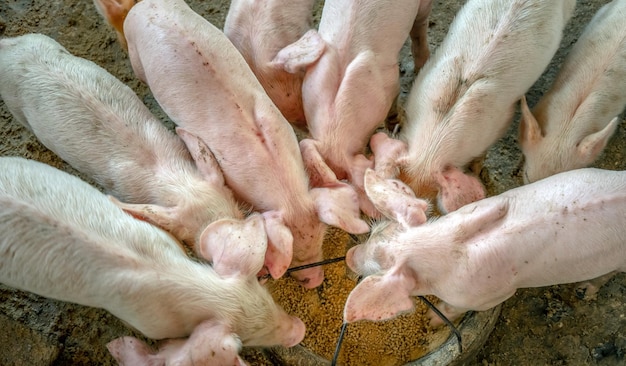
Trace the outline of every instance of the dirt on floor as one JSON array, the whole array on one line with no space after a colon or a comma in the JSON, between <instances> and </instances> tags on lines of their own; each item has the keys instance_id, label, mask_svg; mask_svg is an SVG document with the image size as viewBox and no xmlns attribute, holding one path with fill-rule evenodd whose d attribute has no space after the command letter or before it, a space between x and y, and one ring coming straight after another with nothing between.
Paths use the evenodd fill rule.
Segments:
<instances>
[{"instance_id":1,"label":"dirt on floor","mask_svg":"<svg viewBox=\"0 0 626 366\"><path fill-rule=\"evenodd\" d=\"M618 365L626 364L626 275L618 274L599 290L595 298L588 299L575 292L573 284L521 290L504 303L495 328L477 355L468 361L469 365ZM104 345L113 338L135 334L120 321L105 311L47 299L0 285L0 365L115 365ZM0 5L0 36L7 37L36 32L45 34L57 40L75 55L94 61L132 88L152 111L165 122L171 124L155 102L146 86L134 76L127 56L118 43L114 32L104 23L90 0L1 0ZM523 184L519 172L521 155L517 142L518 115L516 115L507 134L488 151L481 174L491 196ZM21 156L41 161L86 179L41 145L32 134L18 124L0 100L0 156ZM574 16L567 26L560 48L549 67L526 95L532 107L551 84L565 56L595 12L609 0L579 0ZM432 52L442 40L452 19L464 1L460 0L435 1L430 19L429 40ZM602 169L626 170L626 121L622 113L621 121L604 154L594 165ZM218 27L222 27L230 2L225 0L189 0L190 6ZM413 67L408 47L404 47L401 57L402 101L414 77ZM273 365L279 362L264 353L246 349L243 354L252 365ZM316 8L318 17L321 1Z\"/></svg>"}]
</instances>

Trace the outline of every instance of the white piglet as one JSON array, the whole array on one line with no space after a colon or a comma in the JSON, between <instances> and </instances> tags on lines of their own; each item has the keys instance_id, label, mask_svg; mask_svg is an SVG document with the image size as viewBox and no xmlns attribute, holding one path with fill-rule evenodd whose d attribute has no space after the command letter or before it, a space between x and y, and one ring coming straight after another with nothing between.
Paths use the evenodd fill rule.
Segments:
<instances>
[{"instance_id":1,"label":"white piglet","mask_svg":"<svg viewBox=\"0 0 626 366\"><path fill-rule=\"evenodd\" d=\"M190 359L200 354L210 357L204 364L219 365L241 364L238 354L242 346L296 345L304 336L305 329L302 321L285 313L274 301L268 291L258 282L256 275L263 265L262 254L266 249L267 243L261 239L238 251L239 265L219 275L207 264L189 259L181 245L171 235L155 226L133 218L125 213L95 188L78 178L42 163L17 157L0 157L0 252L8 254L0 256L0 283L54 299L105 309L149 338L158 339L190 337L188 341L176 340L167 347L166 358L185 359L180 365L191 365ZM134 351L113 346L112 353L121 352L120 357L131 357ZM236 239L239 232L233 232L232 239ZM207 348L214 350L215 354L207 352Z\"/></svg>"},{"instance_id":2,"label":"white piglet","mask_svg":"<svg viewBox=\"0 0 626 366\"><path fill-rule=\"evenodd\" d=\"M188 339L169 339L159 342L158 351L154 351L142 341L134 337L127 336L118 338L108 343L107 347L111 354L118 362L118 366L239 366L248 365L240 357L236 356L240 348L236 340L228 336L229 330L218 321L209 320L201 323L196 327Z\"/></svg>"},{"instance_id":3,"label":"white piglet","mask_svg":"<svg viewBox=\"0 0 626 366\"><path fill-rule=\"evenodd\" d=\"M407 122L400 134L400 141L391 139L382 132L373 136L370 143L375 156L376 171L385 176L395 176L400 168L400 178L414 190L418 197L432 198L437 195L440 212L449 212L485 196L484 186L476 177L465 173L466 168L504 134L511 121L517 102L541 75L558 48L564 27L575 8L575 0L554 1L530 0L468 0L453 21L444 40L419 73L408 96L406 110Z\"/></svg>"},{"instance_id":4,"label":"white piglet","mask_svg":"<svg viewBox=\"0 0 626 366\"><path fill-rule=\"evenodd\" d=\"M315 0L293 0L289 1L269 0L232 0L224 24L224 33L241 53L268 95L289 122L302 129L307 127L302 102L302 82L304 74L299 65L314 62L323 52L324 44L317 33L312 28L312 13ZM290 57L289 53L305 45L314 46L315 50L306 54L299 53L297 58Z\"/></svg>"},{"instance_id":5,"label":"white piglet","mask_svg":"<svg viewBox=\"0 0 626 366\"><path fill-rule=\"evenodd\" d=\"M512 296L518 288L537 287L588 280L616 271L626 271L626 171L611 171L587 168L562 173L471 204L425 224L407 225L400 221L383 223L373 229L368 242L349 249L346 263L356 272L366 276L349 295L344 312L345 320L350 322L362 319L379 320L390 318L414 308L412 296L435 295L443 301L439 309L452 320L469 310L484 311L497 305ZM390 195L380 188L387 184L370 169L366 174L365 187L374 204L385 206ZM424 201L406 194L405 200L425 208ZM431 325L441 321L431 313ZM404 216L405 212L397 211L398 216Z\"/></svg>"},{"instance_id":6,"label":"white piglet","mask_svg":"<svg viewBox=\"0 0 626 366\"><path fill-rule=\"evenodd\" d=\"M226 186L220 169L211 154L205 154L206 164L199 165L202 170L198 170L183 141L170 131L151 113L130 88L93 62L72 55L62 46L51 38L40 34L29 34L0 40L0 94L17 121L32 131L43 144L79 171L90 177L110 194L125 203L115 200L119 206L131 214L161 227L191 246L199 256L213 261L217 270L223 265L236 264L237 258L229 257L228 246L244 245L249 241L266 240L264 228L256 223L262 218L258 215L251 215L246 221L231 191ZM241 230L242 238L236 242L226 243L224 237L225 230ZM243 238L243 232L252 236Z\"/></svg>"},{"instance_id":7,"label":"white piglet","mask_svg":"<svg viewBox=\"0 0 626 366\"><path fill-rule=\"evenodd\" d=\"M266 262L273 278L283 276L290 263L297 266L322 260L322 244L328 223L352 233L365 233L370 228L359 216L357 196L340 186L309 189L309 184L294 131L268 96L241 55L221 31L195 12L183 0L143 0L130 9L124 24L131 62L136 75L148 84L157 101L176 124L208 145L222 169L226 182L237 198L252 205L254 209L261 212L265 220L269 247ZM292 273L305 287L316 287L323 281L323 270L318 267ZM198 139L190 141L182 136L191 151ZM197 165L203 165L201 157L196 157Z\"/></svg>"},{"instance_id":8,"label":"white piglet","mask_svg":"<svg viewBox=\"0 0 626 366\"><path fill-rule=\"evenodd\" d=\"M531 113L525 99L522 100L522 117L520 123L520 143L525 159L523 170L524 182L529 183L563 171L585 167L593 163L603 150L619 124L618 116L626 107L626 21L626 1L614 0L601 8L593 18L572 48L562 65L553 85L540 100Z\"/></svg>"},{"instance_id":9,"label":"white piglet","mask_svg":"<svg viewBox=\"0 0 626 366\"><path fill-rule=\"evenodd\" d=\"M323 53L316 62L320 40L289 46L292 58L316 61L307 66L302 88L304 110L310 136L300 142L303 158L313 186L322 186L350 183L359 197L361 211L371 216L378 216L363 190L363 176L365 169L373 167L373 162L364 155L367 143L377 127L382 125L394 100L399 92L399 52L410 34L424 38L413 40L414 50L422 64L429 54L428 44L426 38L427 18L431 8L431 0L404 0L400 1L362 0L355 1L327 0L324 5L318 32L325 46ZM312 56L298 58L300 52Z\"/></svg>"}]
</instances>

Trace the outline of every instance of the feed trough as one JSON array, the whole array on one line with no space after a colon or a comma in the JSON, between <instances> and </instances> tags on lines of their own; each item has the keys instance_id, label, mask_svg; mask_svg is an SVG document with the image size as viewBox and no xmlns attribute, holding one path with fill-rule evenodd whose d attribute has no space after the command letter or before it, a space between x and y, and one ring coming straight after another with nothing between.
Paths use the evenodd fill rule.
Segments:
<instances>
[{"instance_id":1,"label":"feed trough","mask_svg":"<svg viewBox=\"0 0 626 366\"><path fill-rule=\"evenodd\" d=\"M494 326L500 312L500 306L483 312L469 312L454 324L462 338L462 352L460 352L457 337L447 325L431 328L425 315L428 305L416 298L416 310L393 319L380 322L361 321L348 324L338 355L337 365L452 365L460 363L477 352L486 340ZM357 278L347 267L343 261L325 266L325 282L316 289L306 290L291 278L285 278L268 284L275 298L288 312L301 318L307 326L307 334L301 344L292 348L274 347L270 351L280 364L309 366L330 365L333 358L341 330L344 304L349 293L357 282ZM349 235L339 230L332 229L324 242L324 251L327 258L343 256L348 247L354 244ZM437 298L427 296L428 301L436 304Z\"/></svg>"}]
</instances>

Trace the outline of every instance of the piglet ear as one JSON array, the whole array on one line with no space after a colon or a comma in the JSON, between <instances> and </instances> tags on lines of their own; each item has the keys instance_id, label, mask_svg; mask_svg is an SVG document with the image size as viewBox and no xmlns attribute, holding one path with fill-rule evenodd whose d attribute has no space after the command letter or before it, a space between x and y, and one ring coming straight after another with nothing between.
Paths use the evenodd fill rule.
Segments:
<instances>
[{"instance_id":1,"label":"piglet ear","mask_svg":"<svg viewBox=\"0 0 626 366\"><path fill-rule=\"evenodd\" d=\"M485 233L501 225L501 221L509 212L509 200L501 197L500 199L488 200L484 200L467 205L455 211L455 222L456 240L461 243L467 242L480 233Z\"/></svg>"},{"instance_id":2,"label":"piglet ear","mask_svg":"<svg viewBox=\"0 0 626 366\"><path fill-rule=\"evenodd\" d=\"M345 183L338 182L331 187L317 188L310 189L310 192L314 200L317 213L320 220L326 224L340 228L349 233L356 234L366 233L370 230L368 224L360 218L359 202L357 194L352 187Z\"/></svg>"},{"instance_id":3,"label":"piglet ear","mask_svg":"<svg viewBox=\"0 0 626 366\"><path fill-rule=\"evenodd\" d=\"M606 127L599 131L589 135L582 139L577 148L581 162L583 162L585 166L591 164L595 161L606 146L608 141L615 131L620 120L616 117L609 122L609 123Z\"/></svg>"},{"instance_id":4,"label":"piglet ear","mask_svg":"<svg viewBox=\"0 0 626 366\"><path fill-rule=\"evenodd\" d=\"M324 52L326 44L316 30L311 29L304 34L300 39L280 50L271 63L276 67L280 68L292 74L300 71L304 71L307 67L316 62Z\"/></svg>"},{"instance_id":5,"label":"piglet ear","mask_svg":"<svg viewBox=\"0 0 626 366\"><path fill-rule=\"evenodd\" d=\"M214 222L205 228L195 249L197 255L212 262L214 270L221 276L227 277L241 275L245 278L255 276L262 269L267 248L267 238L262 217L258 214L253 214L245 220L227 219L222 219Z\"/></svg>"},{"instance_id":6,"label":"piglet ear","mask_svg":"<svg viewBox=\"0 0 626 366\"><path fill-rule=\"evenodd\" d=\"M160 356L150 349L145 343L134 337L127 336L115 339L107 344L106 346L113 358L117 361L120 366L166 366L166 361L165 357Z\"/></svg>"},{"instance_id":7,"label":"piglet ear","mask_svg":"<svg viewBox=\"0 0 626 366\"><path fill-rule=\"evenodd\" d=\"M522 96L520 103L521 113L520 127L519 134L520 144L523 146L530 146L537 143L543 138L542 134L541 129L538 122L532 113L527 103L526 97Z\"/></svg>"},{"instance_id":8,"label":"piglet ear","mask_svg":"<svg viewBox=\"0 0 626 366\"><path fill-rule=\"evenodd\" d=\"M483 184L474 176L466 174L455 167L451 167L437 175L437 180L440 187L438 198L438 206L441 212L445 214L456 210L465 205L485 198L486 194Z\"/></svg>"},{"instance_id":9,"label":"piglet ear","mask_svg":"<svg viewBox=\"0 0 626 366\"><path fill-rule=\"evenodd\" d=\"M281 278L286 272L291 262L293 254L293 236L290 230L285 224L281 214L275 211L266 211L263 214L268 241L268 246L265 258L265 265L273 279Z\"/></svg>"},{"instance_id":10,"label":"piglet ear","mask_svg":"<svg viewBox=\"0 0 626 366\"><path fill-rule=\"evenodd\" d=\"M204 179L218 186L224 185L225 184L222 170L209 147L207 146L205 142L196 135L181 127L176 127L176 134L182 139L190 153Z\"/></svg>"},{"instance_id":11,"label":"piglet ear","mask_svg":"<svg viewBox=\"0 0 626 366\"><path fill-rule=\"evenodd\" d=\"M398 268L394 268L382 276L378 275L372 275L367 277L356 286L349 295L344 310L344 319L347 323L365 319L373 321L379 321L395 317L401 313L413 310L415 305L411 296L411 292L415 285L415 279L412 275L408 275L408 271Z\"/></svg>"},{"instance_id":12,"label":"piglet ear","mask_svg":"<svg viewBox=\"0 0 626 366\"><path fill-rule=\"evenodd\" d=\"M385 179L380 176L372 169L367 169L365 173L364 183L366 194L377 209L385 216L390 219L394 220L406 228L423 224L427 220L426 215L429 208L428 202L417 198L411 188L399 180L393 179Z\"/></svg>"},{"instance_id":13,"label":"piglet ear","mask_svg":"<svg viewBox=\"0 0 626 366\"><path fill-rule=\"evenodd\" d=\"M160 352L168 355L168 365L219 365L238 366L247 364L238 356L242 349L242 343L239 337L231 331L229 327L225 325L220 321L214 319L210 319L197 324L188 339L173 339L165 341L160 348Z\"/></svg>"}]
</instances>

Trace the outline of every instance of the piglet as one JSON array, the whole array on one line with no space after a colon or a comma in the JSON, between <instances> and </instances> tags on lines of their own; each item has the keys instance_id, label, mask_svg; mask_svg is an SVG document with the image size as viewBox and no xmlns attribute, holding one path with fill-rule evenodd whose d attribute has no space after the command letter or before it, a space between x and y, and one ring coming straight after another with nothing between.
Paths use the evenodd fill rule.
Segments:
<instances>
[{"instance_id":1,"label":"piglet","mask_svg":"<svg viewBox=\"0 0 626 366\"><path fill-rule=\"evenodd\" d=\"M127 212L159 226L193 247L198 255L215 262L216 268L221 266L217 261L233 262L238 258L228 258L228 253L221 250L225 238L215 234L225 232L222 226L250 234L228 245L246 245L248 241L266 240L265 231L256 222L259 218L251 216L246 221L231 191L226 186L219 166L206 146L201 146L206 161L197 169L191 156L181 139L171 132L151 113L130 88L93 62L72 55L61 45L49 37L39 34L29 34L0 40L0 94L17 121L32 131L43 144L79 171L90 177L110 194L125 203L115 200ZM196 156L201 152L197 149L191 152ZM219 258L214 258L214 252L219 252Z\"/></svg>"},{"instance_id":2,"label":"piglet","mask_svg":"<svg viewBox=\"0 0 626 366\"><path fill-rule=\"evenodd\" d=\"M575 7L575 0L553 1L529 0L468 0L453 21L443 42L418 75L408 96L406 109L407 121L397 141L382 133L373 136L370 143L375 159L376 171L385 176L395 176L401 169L399 177L409 185L419 197L432 198L437 195L439 209L444 214L485 196L485 189L477 178L464 173L465 168L475 159L480 157L506 130L512 118L517 102L540 76L558 48L564 27Z\"/></svg>"},{"instance_id":3,"label":"piglet","mask_svg":"<svg viewBox=\"0 0 626 366\"><path fill-rule=\"evenodd\" d=\"M294 131L268 96L241 55L223 33L195 12L183 0L144 0L132 7L124 23L124 29L129 48L129 56L136 75L148 84L155 98L172 120L196 140L183 139L192 151L199 140L207 144L222 169L226 182L237 198L250 204L264 216L269 246L266 262L273 278L282 277L290 263L298 265L319 261L322 257L322 244L327 223L354 233L369 232L369 227L359 216L357 196L341 185L310 190ZM323 272L320 266L306 270L295 272L294 276L306 287L316 287L323 281ZM202 157L195 157L199 167L203 164Z\"/></svg>"},{"instance_id":4,"label":"piglet","mask_svg":"<svg viewBox=\"0 0 626 366\"><path fill-rule=\"evenodd\" d=\"M379 320L390 318L414 308L412 296L435 295L441 299L440 310L452 320L469 310L484 311L497 305L512 296L518 288L536 287L575 282L595 278L614 271L626 271L626 225L626 171L611 171L587 168L562 173L465 206L438 219L424 224L409 225L394 221L383 222L373 229L368 242L349 249L346 262L355 272L367 276L349 295L344 312L345 321L352 322L362 319ZM375 205L385 207L388 196L383 189L387 184L383 178L368 169L365 178L365 189ZM406 200L424 208L424 201L407 194ZM431 315L431 325L439 321Z\"/></svg>"},{"instance_id":5,"label":"piglet","mask_svg":"<svg viewBox=\"0 0 626 366\"><path fill-rule=\"evenodd\" d=\"M232 0L224 24L224 33L241 53L268 95L288 121L301 129L307 128L302 102L302 82L305 73L299 69L300 65L314 62L324 50L324 43L312 26L312 13L315 0L294 0L290 1L268 0ZM312 48L310 53L299 52L296 57L287 57L295 51L306 46Z\"/></svg>"},{"instance_id":6,"label":"piglet","mask_svg":"<svg viewBox=\"0 0 626 366\"><path fill-rule=\"evenodd\" d=\"M184 366L214 366L218 365L231 366L239 366L248 365L238 355L241 347L237 339L232 337L228 337L228 329L218 322L213 320L209 320L199 324L188 339L169 339L160 343L158 352L153 351L142 341L134 337L127 336L115 339L106 345L111 354L118 362L120 366L165 366L169 365Z\"/></svg>"},{"instance_id":7,"label":"piglet","mask_svg":"<svg viewBox=\"0 0 626 366\"><path fill-rule=\"evenodd\" d=\"M171 235L155 226L127 215L98 190L76 177L42 163L17 157L0 157L0 254L0 283L49 298L105 309L147 337L157 339L191 337L188 342L178 342L179 355L191 357L198 353L208 356L206 346L221 353L223 344L231 345L215 359L232 360L242 346L296 345L304 336L304 324L300 319L287 315L273 300L268 291L257 281L256 274L263 265L262 255L267 245L264 239L249 243L247 248L238 250L239 263L218 275L209 264L191 260L180 245ZM239 232L231 232L231 240L236 240ZM209 341L208 345L202 344L201 339ZM254 225L263 226L260 219Z\"/></svg>"},{"instance_id":8,"label":"piglet","mask_svg":"<svg viewBox=\"0 0 626 366\"><path fill-rule=\"evenodd\" d=\"M531 113L524 97L521 104L522 116L520 124L520 143L525 159L523 170L524 183L529 183L559 172L585 167L593 163L603 150L620 121L616 116L621 113L626 105L626 13L626 1L614 0L601 8L593 18L571 50L562 65L552 87L544 94Z\"/></svg>"},{"instance_id":9,"label":"piglet","mask_svg":"<svg viewBox=\"0 0 626 366\"><path fill-rule=\"evenodd\" d=\"M364 155L366 146L375 129L383 123L392 104L399 91L399 52L410 33L425 38L413 43L423 63L429 54L426 38L427 18L431 8L431 0L416 1L412 0L362 0L356 1L326 0L324 6L318 30L321 40L325 45L323 53L316 62L320 40L314 39L310 42L288 47L282 51L284 55L302 63L306 68L302 92L305 114L310 137L299 142L303 158L314 186L336 185L345 180L351 183L359 197L361 210L372 217L378 215L365 195L362 182L365 169L373 166L373 162ZM306 66L306 60L316 61Z\"/></svg>"}]
</instances>

